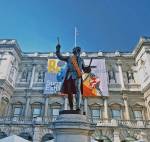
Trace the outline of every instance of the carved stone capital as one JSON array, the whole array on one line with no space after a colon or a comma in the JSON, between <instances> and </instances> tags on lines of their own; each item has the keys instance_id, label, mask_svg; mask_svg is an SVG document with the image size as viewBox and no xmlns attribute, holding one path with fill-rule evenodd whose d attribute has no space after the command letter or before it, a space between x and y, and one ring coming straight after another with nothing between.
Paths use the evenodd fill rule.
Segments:
<instances>
[{"instance_id":1,"label":"carved stone capital","mask_svg":"<svg viewBox=\"0 0 150 142\"><path fill-rule=\"evenodd\" d=\"M117 63L118 66L121 66L123 64L121 60L118 60Z\"/></svg>"},{"instance_id":2,"label":"carved stone capital","mask_svg":"<svg viewBox=\"0 0 150 142\"><path fill-rule=\"evenodd\" d=\"M104 100L109 98L109 96L102 96L102 97Z\"/></svg>"},{"instance_id":3,"label":"carved stone capital","mask_svg":"<svg viewBox=\"0 0 150 142\"><path fill-rule=\"evenodd\" d=\"M125 101L126 99L127 101L128 97L127 95L123 95L122 97Z\"/></svg>"}]
</instances>

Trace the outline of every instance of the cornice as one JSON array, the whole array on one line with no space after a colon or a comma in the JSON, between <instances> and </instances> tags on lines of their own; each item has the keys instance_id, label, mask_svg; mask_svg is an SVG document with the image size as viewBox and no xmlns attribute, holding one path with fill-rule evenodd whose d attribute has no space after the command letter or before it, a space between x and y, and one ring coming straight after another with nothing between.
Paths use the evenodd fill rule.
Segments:
<instances>
[{"instance_id":1,"label":"cornice","mask_svg":"<svg viewBox=\"0 0 150 142\"><path fill-rule=\"evenodd\" d=\"M22 56L22 52L18 43L16 39L0 39L0 49L7 50L5 49L10 50L12 50L13 49L21 60Z\"/></svg>"},{"instance_id":2,"label":"cornice","mask_svg":"<svg viewBox=\"0 0 150 142\"><path fill-rule=\"evenodd\" d=\"M150 38L148 37L141 37L138 43L133 51L134 52L121 52L117 51L113 52L104 52L100 51L94 52L86 52L84 50L81 54L81 57L85 58L83 59L94 58L106 58L123 59L127 59L125 58L131 59L129 58L133 59L137 56L141 49L143 45L150 45ZM16 52L20 58L27 59L45 59L47 60L49 58L56 58L56 56L55 52L22 52L17 41L18 40L12 39L0 39L0 48L4 48L2 49L8 48L12 49L13 48ZM70 55L73 53L69 52L66 52L61 54L65 55ZM145 50L149 52L150 50Z\"/></svg>"},{"instance_id":3,"label":"cornice","mask_svg":"<svg viewBox=\"0 0 150 142\"><path fill-rule=\"evenodd\" d=\"M132 53L135 58L136 58L139 53L144 45L149 45L150 47L150 37L140 37L140 39ZM146 49L146 51L147 51L147 50ZM148 51L149 51L149 50L148 49Z\"/></svg>"}]
</instances>

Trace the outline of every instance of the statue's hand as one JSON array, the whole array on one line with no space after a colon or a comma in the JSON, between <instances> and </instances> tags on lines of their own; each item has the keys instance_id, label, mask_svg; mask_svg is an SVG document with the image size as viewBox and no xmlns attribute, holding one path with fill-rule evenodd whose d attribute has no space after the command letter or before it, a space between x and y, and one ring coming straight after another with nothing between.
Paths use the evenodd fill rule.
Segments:
<instances>
[{"instance_id":1,"label":"statue's hand","mask_svg":"<svg viewBox=\"0 0 150 142\"><path fill-rule=\"evenodd\" d=\"M91 69L89 65L87 68L86 66L84 72L86 73L90 73L91 71Z\"/></svg>"},{"instance_id":2,"label":"statue's hand","mask_svg":"<svg viewBox=\"0 0 150 142\"><path fill-rule=\"evenodd\" d=\"M56 50L59 51L61 47L61 45L59 44L56 45Z\"/></svg>"}]
</instances>

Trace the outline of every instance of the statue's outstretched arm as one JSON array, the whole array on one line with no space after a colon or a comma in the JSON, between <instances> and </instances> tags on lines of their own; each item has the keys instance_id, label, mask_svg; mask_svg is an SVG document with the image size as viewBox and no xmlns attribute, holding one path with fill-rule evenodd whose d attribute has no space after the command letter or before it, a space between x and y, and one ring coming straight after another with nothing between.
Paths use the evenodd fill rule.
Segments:
<instances>
[{"instance_id":1,"label":"statue's outstretched arm","mask_svg":"<svg viewBox=\"0 0 150 142\"><path fill-rule=\"evenodd\" d=\"M62 56L60 52L60 48L61 48L60 44L57 44L56 49L56 55L58 58L59 59L63 61L66 61L67 62L69 57L67 56Z\"/></svg>"}]
</instances>

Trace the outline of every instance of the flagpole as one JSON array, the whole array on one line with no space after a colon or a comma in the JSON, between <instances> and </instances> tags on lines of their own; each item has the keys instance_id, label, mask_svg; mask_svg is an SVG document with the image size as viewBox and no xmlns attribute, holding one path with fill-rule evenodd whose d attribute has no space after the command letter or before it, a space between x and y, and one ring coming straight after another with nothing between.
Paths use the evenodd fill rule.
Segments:
<instances>
[{"instance_id":1,"label":"flagpole","mask_svg":"<svg viewBox=\"0 0 150 142\"><path fill-rule=\"evenodd\" d=\"M75 26L75 41L74 45L76 48L77 42L77 38L76 40L77 34L77 30Z\"/></svg>"}]
</instances>

